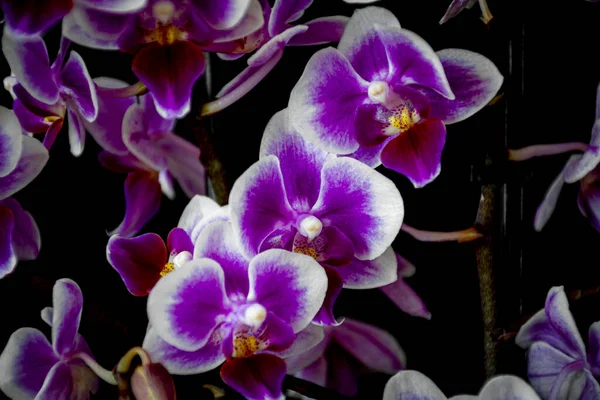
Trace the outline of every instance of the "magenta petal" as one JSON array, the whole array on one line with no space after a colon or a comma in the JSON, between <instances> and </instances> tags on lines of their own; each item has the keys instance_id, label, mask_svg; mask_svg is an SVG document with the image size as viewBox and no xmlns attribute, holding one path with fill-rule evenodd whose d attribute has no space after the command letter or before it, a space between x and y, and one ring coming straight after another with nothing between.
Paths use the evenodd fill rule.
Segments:
<instances>
[{"instance_id":1,"label":"magenta petal","mask_svg":"<svg viewBox=\"0 0 600 400\"><path fill-rule=\"evenodd\" d=\"M221 338L217 335L218 329L211 340L197 351L187 352L170 345L159 337L155 330L151 326L146 334L143 344L143 348L148 352L154 362L160 363L172 374L185 375L202 373L213 369L217 367L226 360L221 350Z\"/></svg>"},{"instance_id":2,"label":"magenta petal","mask_svg":"<svg viewBox=\"0 0 600 400\"><path fill-rule=\"evenodd\" d=\"M0 177L8 175L17 165L22 149L22 136L21 127L17 118L13 112L4 107L0 107Z\"/></svg>"},{"instance_id":3,"label":"magenta petal","mask_svg":"<svg viewBox=\"0 0 600 400\"><path fill-rule=\"evenodd\" d=\"M45 44L40 36L17 36L11 33L10 30L4 30L2 41L2 50L8 62L12 72L17 78L20 84L34 97L38 100L48 104L53 104L57 102L59 98L59 89L55 81L50 67L48 55Z\"/></svg>"},{"instance_id":4,"label":"magenta petal","mask_svg":"<svg viewBox=\"0 0 600 400\"><path fill-rule=\"evenodd\" d=\"M588 362L590 363L592 372L595 376L600 376L600 321L599 321L592 324L589 329L588 354Z\"/></svg>"},{"instance_id":5,"label":"magenta petal","mask_svg":"<svg viewBox=\"0 0 600 400\"><path fill-rule=\"evenodd\" d=\"M146 6L149 0L78 0L78 4L79 3L91 8L117 13L123 13L136 11L140 10Z\"/></svg>"},{"instance_id":6,"label":"magenta petal","mask_svg":"<svg viewBox=\"0 0 600 400\"><path fill-rule=\"evenodd\" d=\"M527 373L529 381L533 388L544 398L548 398L555 385L557 389L562 385L556 385L557 378L563 369L573 363L578 363L578 360L572 358L560 351L545 342L535 342L530 348L527 355L528 361ZM579 360L581 363L583 360Z\"/></svg>"},{"instance_id":7,"label":"magenta petal","mask_svg":"<svg viewBox=\"0 0 600 400\"><path fill-rule=\"evenodd\" d=\"M209 0L195 0L193 3L197 8L204 20L213 27L219 29L224 29L231 28L241 21L248 10L251 2L250 0L221 0L217 2Z\"/></svg>"},{"instance_id":8,"label":"magenta petal","mask_svg":"<svg viewBox=\"0 0 600 400\"><path fill-rule=\"evenodd\" d=\"M333 42L338 42L341 38L349 18L344 16L333 16L329 17L323 17L314 19L303 24L309 28L306 32L296 35L289 41L288 45L295 46L318 45Z\"/></svg>"},{"instance_id":9,"label":"magenta petal","mask_svg":"<svg viewBox=\"0 0 600 400\"><path fill-rule=\"evenodd\" d=\"M129 238L123 238L116 235L112 236L109 240L106 251L107 258L112 267L118 272L130 293L136 296L147 296L161 277L160 273L168 261L168 257L167 250L162 239L157 235L153 233L148 233L137 237Z\"/></svg>"},{"instance_id":10,"label":"magenta petal","mask_svg":"<svg viewBox=\"0 0 600 400\"><path fill-rule=\"evenodd\" d=\"M458 15L462 10L466 8L471 8L475 4L476 4L478 0L453 0L446 12L442 18L439 22L441 24L445 23L450 19Z\"/></svg>"},{"instance_id":11,"label":"magenta petal","mask_svg":"<svg viewBox=\"0 0 600 400\"><path fill-rule=\"evenodd\" d=\"M232 188L229 199L232 225L244 252L248 256L252 256L258 253L259 246L274 230L294 222L293 212L286 197L284 184L278 159L274 156L266 156L251 166L237 179Z\"/></svg>"},{"instance_id":12,"label":"magenta petal","mask_svg":"<svg viewBox=\"0 0 600 400\"><path fill-rule=\"evenodd\" d=\"M345 288L356 289L368 289L380 287L391 284L397 280L397 264L394 252L390 246L384 253L372 260L361 260L354 258L350 264L340 268L338 270L343 280Z\"/></svg>"},{"instance_id":13,"label":"magenta petal","mask_svg":"<svg viewBox=\"0 0 600 400\"><path fill-rule=\"evenodd\" d=\"M29 184L41 171L47 162L49 157L47 149L36 139L24 135L22 136L23 146L22 151L17 166L7 175L0 178L0 200L9 197Z\"/></svg>"},{"instance_id":14,"label":"magenta petal","mask_svg":"<svg viewBox=\"0 0 600 400\"><path fill-rule=\"evenodd\" d=\"M154 174L143 171L136 171L129 174L125 182L125 196L126 210L124 219L118 227L109 233L109 235L117 234L124 237L128 237L132 236L141 229L146 222L157 212L160 206L161 198L162 194L160 185Z\"/></svg>"},{"instance_id":15,"label":"magenta petal","mask_svg":"<svg viewBox=\"0 0 600 400\"><path fill-rule=\"evenodd\" d=\"M487 58L477 53L460 49L445 49L436 53L442 64L451 89L456 97L452 100L430 90L423 89L430 101L432 109L431 117L441 119L447 124L459 122L469 117L487 105L495 97L503 82L503 77L496 66Z\"/></svg>"},{"instance_id":16,"label":"magenta petal","mask_svg":"<svg viewBox=\"0 0 600 400\"><path fill-rule=\"evenodd\" d=\"M42 142L46 149L50 149L54 143L58 134L62 130L63 124L63 119L59 119L54 122L49 126L47 131Z\"/></svg>"},{"instance_id":17,"label":"magenta petal","mask_svg":"<svg viewBox=\"0 0 600 400\"><path fill-rule=\"evenodd\" d=\"M388 285L381 287L382 292L400 309L410 315L427 319L431 319L431 314L420 297L402 278L398 278L396 281Z\"/></svg>"},{"instance_id":18,"label":"magenta petal","mask_svg":"<svg viewBox=\"0 0 600 400\"><path fill-rule=\"evenodd\" d=\"M310 351L320 344L325 338L325 328L314 324L309 324L306 328L296 334L292 345L284 350L279 351L275 354L284 359L300 355ZM289 364L286 362L288 369L289 371Z\"/></svg>"},{"instance_id":19,"label":"magenta petal","mask_svg":"<svg viewBox=\"0 0 600 400\"><path fill-rule=\"evenodd\" d=\"M12 245L12 237L14 226L14 216L12 212L9 208L0 205L0 277L3 277L14 270L17 262L17 258Z\"/></svg>"},{"instance_id":20,"label":"magenta petal","mask_svg":"<svg viewBox=\"0 0 600 400\"><path fill-rule=\"evenodd\" d=\"M5 15L6 23L15 34L22 35L41 35L70 11L73 6L73 0L55 0L49 2L34 0L3 0L2 9Z\"/></svg>"},{"instance_id":21,"label":"magenta petal","mask_svg":"<svg viewBox=\"0 0 600 400\"><path fill-rule=\"evenodd\" d=\"M167 246L171 255L177 254L186 251L190 253L190 254L194 252L194 245L186 231L180 228L173 228L169 233L167 239Z\"/></svg>"},{"instance_id":22,"label":"magenta petal","mask_svg":"<svg viewBox=\"0 0 600 400\"><path fill-rule=\"evenodd\" d=\"M159 114L165 118L181 118L189 112L191 101L191 94L193 86L204 70L205 66L205 59L201 50L191 42L185 41L178 41L171 45L163 46L153 43L144 46L135 56L132 67L134 73L149 89L156 103Z\"/></svg>"},{"instance_id":23,"label":"magenta petal","mask_svg":"<svg viewBox=\"0 0 600 400\"><path fill-rule=\"evenodd\" d=\"M31 260L36 259L39 253L41 245L41 239L39 230L37 225L31 214L23 209L17 201L11 197L0 202L0 206L6 207L10 209L14 217L14 227L12 231L12 247L19 260ZM2 230L7 229L3 227Z\"/></svg>"},{"instance_id":24,"label":"magenta petal","mask_svg":"<svg viewBox=\"0 0 600 400\"><path fill-rule=\"evenodd\" d=\"M332 48L328 48L319 51L310 59L300 79L292 91L288 107L291 122L295 129L308 140L328 151L339 154L348 154L357 150L359 145L354 136L354 118L355 110L362 104L368 101L368 83L356 73L346 58L338 51Z\"/></svg>"},{"instance_id":25,"label":"magenta petal","mask_svg":"<svg viewBox=\"0 0 600 400\"><path fill-rule=\"evenodd\" d=\"M200 194L206 194L205 181L206 183L205 169L200 161L200 149L188 141L173 133L169 132L158 137L157 145L162 153L167 158L168 171L178 182L186 196L191 197Z\"/></svg>"},{"instance_id":26,"label":"magenta petal","mask_svg":"<svg viewBox=\"0 0 600 400\"><path fill-rule=\"evenodd\" d=\"M195 195L188 204L181 215L177 227L181 228L187 232L192 242L195 243L201 231L209 224L217 220L229 220L227 208L221 208L215 201L208 197L200 195Z\"/></svg>"},{"instance_id":27,"label":"magenta petal","mask_svg":"<svg viewBox=\"0 0 600 400\"><path fill-rule=\"evenodd\" d=\"M357 150L353 153L347 155L347 156L355 159L371 167L371 168L375 168L381 165L381 153L385 147L394 137L389 137L388 139L379 145L372 147L366 147L362 146Z\"/></svg>"},{"instance_id":28,"label":"magenta petal","mask_svg":"<svg viewBox=\"0 0 600 400\"><path fill-rule=\"evenodd\" d=\"M333 330L333 336L335 341L348 352L371 370L388 374L393 374L406 367L406 355L399 345L396 339L388 332L374 326L358 321L352 319L346 318L343 324Z\"/></svg>"},{"instance_id":29,"label":"magenta petal","mask_svg":"<svg viewBox=\"0 0 600 400\"><path fill-rule=\"evenodd\" d=\"M278 357L268 354L258 354L250 357L230 359L225 362L221 368L221 377L226 384L230 386L250 400L278 399L282 397L282 385L286 372L286 366L284 361Z\"/></svg>"},{"instance_id":30,"label":"magenta petal","mask_svg":"<svg viewBox=\"0 0 600 400\"><path fill-rule=\"evenodd\" d=\"M400 23L394 14L390 11L384 8L380 7L367 6L367 7L355 10L347 25L343 35L338 46L338 50L347 57L351 56L353 49L358 48L359 44L364 36L374 29L383 27L400 28ZM369 3L369 0L360 0L355 2Z\"/></svg>"},{"instance_id":31,"label":"magenta petal","mask_svg":"<svg viewBox=\"0 0 600 400\"><path fill-rule=\"evenodd\" d=\"M74 281L65 278L57 281L54 286L53 291L53 308L52 331L53 347L58 354L66 354L74 349L76 337L81 317L81 312L83 305L83 299L81 291L79 287Z\"/></svg>"},{"instance_id":32,"label":"magenta petal","mask_svg":"<svg viewBox=\"0 0 600 400\"><path fill-rule=\"evenodd\" d=\"M34 399L44 400L65 399L71 397L74 384L74 378L72 375L71 369L65 362L59 362L52 367L47 376L42 387Z\"/></svg>"},{"instance_id":33,"label":"magenta petal","mask_svg":"<svg viewBox=\"0 0 600 400\"><path fill-rule=\"evenodd\" d=\"M98 103L96 89L95 85L90 76L86 66L80 55L72 50L69 58L62 69L60 77L62 85L62 89L63 95L67 96L74 104L77 111L83 118L89 122L94 121L98 114Z\"/></svg>"},{"instance_id":34,"label":"magenta petal","mask_svg":"<svg viewBox=\"0 0 600 400\"><path fill-rule=\"evenodd\" d=\"M341 276L335 268L323 268L327 274L328 286L325 298L321 307L313 319L313 323L321 325L332 325L336 326L341 324L343 320L338 322L333 312L335 302L342 290L343 285Z\"/></svg>"},{"instance_id":35,"label":"magenta petal","mask_svg":"<svg viewBox=\"0 0 600 400\"><path fill-rule=\"evenodd\" d=\"M98 36L85 30L82 25L86 25L78 20L76 12L72 12L65 16L62 22L62 32L63 36L68 38L74 42L80 45L94 49L109 50L118 50L119 48L117 41L113 38L106 39L97 37ZM81 8L77 6L73 8L76 10Z\"/></svg>"},{"instance_id":36,"label":"magenta petal","mask_svg":"<svg viewBox=\"0 0 600 400\"><path fill-rule=\"evenodd\" d=\"M147 166L129 152L124 155L118 155L105 151L101 151L98 156L99 163L105 168L116 173L129 173L138 170L147 170L149 173Z\"/></svg>"},{"instance_id":37,"label":"magenta petal","mask_svg":"<svg viewBox=\"0 0 600 400\"><path fill-rule=\"evenodd\" d=\"M260 333L259 339L263 339L269 343L268 349L272 351L283 351L290 348L295 339L296 335L290 326L280 318L275 315L274 313L269 311L264 322L264 331Z\"/></svg>"},{"instance_id":38,"label":"magenta petal","mask_svg":"<svg viewBox=\"0 0 600 400\"><path fill-rule=\"evenodd\" d=\"M417 188L422 187L434 180L441 171L441 158L446 138L446 130L444 124L441 120L431 118L417 124L407 131L402 133L392 140L388 144L382 151L381 156L382 163L388 168L392 169L406 176L413 184Z\"/></svg>"},{"instance_id":39,"label":"magenta petal","mask_svg":"<svg viewBox=\"0 0 600 400\"><path fill-rule=\"evenodd\" d=\"M27 108L19 98L16 98L13 103L13 111L17 118L23 130L30 133L42 133L47 131L50 125L45 119L46 115L38 115L33 111ZM20 154L20 150L19 152L16 154Z\"/></svg>"},{"instance_id":40,"label":"magenta petal","mask_svg":"<svg viewBox=\"0 0 600 400\"><path fill-rule=\"evenodd\" d=\"M208 342L217 326L229 314L231 306L225 292L225 282L223 270L215 261L205 258L188 261L184 267L176 269L160 280L149 294L147 306L149 321L159 336L169 344L185 351L197 351Z\"/></svg>"},{"instance_id":41,"label":"magenta petal","mask_svg":"<svg viewBox=\"0 0 600 400\"><path fill-rule=\"evenodd\" d=\"M282 32L290 25L287 24L300 18L303 14L305 9L309 7L313 0L295 0L291 1L287 0L277 0L272 8L268 26L268 31L270 36L274 36Z\"/></svg>"},{"instance_id":42,"label":"magenta petal","mask_svg":"<svg viewBox=\"0 0 600 400\"><path fill-rule=\"evenodd\" d=\"M50 370L59 360L52 347L42 332L32 328L20 328L11 335L0 357L0 389L11 398L34 398L41 389Z\"/></svg>"}]
</instances>

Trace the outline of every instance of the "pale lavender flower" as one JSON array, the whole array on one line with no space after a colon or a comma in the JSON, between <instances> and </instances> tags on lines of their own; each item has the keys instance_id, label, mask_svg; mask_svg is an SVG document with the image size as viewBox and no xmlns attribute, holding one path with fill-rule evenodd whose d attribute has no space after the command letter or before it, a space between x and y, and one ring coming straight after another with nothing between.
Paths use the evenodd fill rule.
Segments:
<instances>
[{"instance_id":1,"label":"pale lavender flower","mask_svg":"<svg viewBox=\"0 0 600 400\"><path fill-rule=\"evenodd\" d=\"M517 345L528 350L528 377L531 384L543 399L558 400L574 400L578 399L589 400L600 399L600 386L594 377L600 376L600 322L592 324L589 330L589 343L590 349L587 355L585 346L569 309L568 302L562 286L550 289L546 300L545 307L537 313L526 323L521 327L516 338Z\"/></svg>"},{"instance_id":2,"label":"pale lavender flower","mask_svg":"<svg viewBox=\"0 0 600 400\"><path fill-rule=\"evenodd\" d=\"M9 398L28 399L63 399L84 400L97 391L99 382L98 378L76 354L83 353L91 358L91 352L85 340L78 332L83 302L81 290L75 282L69 279L60 279L55 284L53 290L53 307L47 307L42 312L42 318L52 329L52 344L39 330L31 328L21 328L13 333L0 357L0 388Z\"/></svg>"},{"instance_id":3,"label":"pale lavender flower","mask_svg":"<svg viewBox=\"0 0 600 400\"><path fill-rule=\"evenodd\" d=\"M445 125L462 121L481 109L492 99L502 84L503 78L493 63L482 55L461 49L448 49L436 52L419 36L400 27L398 20L387 10L374 6L355 11L337 48L328 48L317 52L308 63L302 76L291 93L288 107L292 124L304 137L329 152L352 156L374 167L382 163L387 167L407 176L417 188L432 181L441 171L441 156L446 137Z\"/></svg>"}]
</instances>

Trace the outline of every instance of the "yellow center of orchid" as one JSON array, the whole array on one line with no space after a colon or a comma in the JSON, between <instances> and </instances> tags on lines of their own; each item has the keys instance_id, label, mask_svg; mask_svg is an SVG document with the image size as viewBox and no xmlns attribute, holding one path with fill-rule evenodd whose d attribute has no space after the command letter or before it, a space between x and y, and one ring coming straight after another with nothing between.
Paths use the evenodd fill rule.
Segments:
<instances>
[{"instance_id":1,"label":"yellow center of orchid","mask_svg":"<svg viewBox=\"0 0 600 400\"><path fill-rule=\"evenodd\" d=\"M161 277L164 277L174 270L174 263L170 262L165 264L159 274L160 274Z\"/></svg>"},{"instance_id":2,"label":"yellow center of orchid","mask_svg":"<svg viewBox=\"0 0 600 400\"><path fill-rule=\"evenodd\" d=\"M162 22L158 22L156 28L150 31L146 36L146 42L156 42L161 46L174 44L177 40L187 40L187 33L182 31L171 23L163 24Z\"/></svg>"},{"instance_id":3,"label":"yellow center of orchid","mask_svg":"<svg viewBox=\"0 0 600 400\"><path fill-rule=\"evenodd\" d=\"M247 357L252 355L261 349L261 343L257 338L253 336L239 335L234 338L233 345L233 358L242 357Z\"/></svg>"},{"instance_id":4,"label":"yellow center of orchid","mask_svg":"<svg viewBox=\"0 0 600 400\"><path fill-rule=\"evenodd\" d=\"M44 120L45 122L51 124L60 119L61 119L61 117L55 116L48 116L44 118Z\"/></svg>"},{"instance_id":5,"label":"yellow center of orchid","mask_svg":"<svg viewBox=\"0 0 600 400\"><path fill-rule=\"evenodd\" d=\"M307 246L303 247L294 247L293 252L310 256L311 257L316 260L317 258L317 253L316 249L310 246Z\"/></svg>"},{"instance_id":6,"label":"yellow center of orchid","mask_svg":"<svg viewBox=\"0 0 600 400\"><path fill-rule=\"evenodd\" d=\"M411 111L406 107L402 107L402 108L399 114L398 113L393 115L388 118L390 125L397 129L401 132L404 132L408 130L418 122L420 118L416 110Z\"/></svg>"}]
</instances>

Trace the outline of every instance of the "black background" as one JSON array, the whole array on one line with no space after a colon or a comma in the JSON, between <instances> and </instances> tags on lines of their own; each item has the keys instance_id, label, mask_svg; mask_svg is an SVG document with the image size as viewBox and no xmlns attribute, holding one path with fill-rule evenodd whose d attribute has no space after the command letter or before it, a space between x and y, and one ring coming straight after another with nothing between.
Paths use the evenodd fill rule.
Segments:
<instances>
[{"instance_id":1,"label":"black background","mask_svg":"<svg viewBox=\"0 0 600 400\"><path fill-rule=\"evenodd\" d=\"M453 47L477 51L494 61L505 77L502 100L463 122L449 126L441 175L431 184L417 191L403 176L379 169L396 182L405 200L406 224L422 229L448 231L470 227L475 219L482 184L496 183L506 202L499 201L496 211L497 230L493 230L499 333L516 331L520 319L542 308L548 288L560 284L570 291L600 285L597 250L600 237L579 212L576 205L577 185L566 185L553 217L541 233L533 232L533 215L547 188L567 160L567 154L515 164L502 162L505 143L514 148L539 143L588 141L594 120L596 88L600 79L600 66L597 62L600 15L600 5L579 0L537 2L489 0L495 19L488 29L480 20L477 5L441 26L437 24L451 0L386 0L376 3L393 11L403 26L423 37L436 50ZM62 131L52 149L50 161L37 179L15 196L36 219L42 234L42 250L37 261L19 263L14 273L0 280L0 346L4 346L13 331L27 325L50 333L40 318L40 311L51 304L51 290L55 280L66 277L75 280L82 289L85 300L80 330L100 364L111 369L128 349L142 342L146 328L145 299L131 296L105 258L106 232L117 226L124 214L123 176L103 169L97 162L98 147L88 135L85 152L79 159L70 155L66 131ZM406 352L409 368L424 372L449 396L462 393L475 394L484 382L481 314L474 244L422 244L401 232L393 247L417 266L417 274L408 281L423 298L433 316L430 321L407 316L396 309L379 290L343 292L335 313L367 321L391 332ZM287 105L288 95L317 47L288 48L282 61L264 81L243 99L213 118L216 151L224 165L229 185L257 159L261 135L270 116ZM111 76L134 82L130 55L73 47L85 60L92 77ZM188 201L180 190L175 201L164 198L160 211L142 230L165 236L175 224ZM500 342L498 373L525 374L525 352L508 340ZM600 319L599 296L591 296L571 304L585 341L589 324ZM179 399L207 398L201 392L202 383L221 384L216 371L199 377L176 378ZM301 21L336 14L350 16L354 7L337 0L315 0ZM225 63L211 56L214 93L244 68L245 59ZM376 373L361 380L360 398L379 399L388 376ZM196 83L193 114L207 98L204 79ZM178 124L178 132L193 141L194 114ZM57 52L59 28L46 35L51 57ZM116 389L103 383L97 398L116 398ZM0 96L1 104L11 108L11 98L5 91ZM0 65L4 77L10 72L4 59ZM485 167L487 155L493 165Z\"/></svg>"}]
</instances>

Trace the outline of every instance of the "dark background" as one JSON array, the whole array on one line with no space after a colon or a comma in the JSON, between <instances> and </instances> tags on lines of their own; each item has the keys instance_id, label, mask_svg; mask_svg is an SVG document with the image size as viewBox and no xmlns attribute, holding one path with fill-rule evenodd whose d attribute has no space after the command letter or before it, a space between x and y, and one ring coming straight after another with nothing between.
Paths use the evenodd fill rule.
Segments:
<instances>
[{"instance_id":1,"label":"dark background","mask_svg":"<svg viewBox=\"0 0 600 400\"><path fill-rule=\"evenodd\" d=\"M437 24L451 0L384 0L376 4L392 10L404 27L422 36L436 50L452 47L468 49L482 54L494 61L505 77L502 100L463 122L449 126L441 175L431 184L417 191L403 176L380 169L397 183L405 202L407 224L422 229L448 231L470 227L475 220L482 184L497 184L499 197L495 211L496 228L492 230L498 313L497 334L515 332L523 318L542 308L548 288L563 284L568 291L600 285L597 250L600 237L579 212L576 205L577 185L566 185L553 217L541 234L533 231L533 215L547 188L567 160L567 155L537 159L516 165L504 162L505 145L516 148L532 144L588 140L594 120L596 87L600 79L600 67L596 62L600 5L579 0L552 1L526 5L527 1L488 1L495 19L488 29L480 20L477 5L441 26ZM85 152L79 159L70 155L66 131L61 133L51 152L50 161L37 179L15 196L36 219L42 234L42 250L37 261L21 262L13 274L0 280L1 327L0 348L6 343L12 331L27 325L50 332L40 318L40 311L51 304L51 288L57 279L68 277L80 284L85 300L80 330L100 364L110 370L130 347L141 345L146 328L145 299L131 296L105 258L106 232L117 226L124 214L123 176L103 169L97 162L98 147L88 135ZM424 372L449 396L461 393L475 394L484 382L481 310L475 253L477 244L422 244L401 232L393 247L417 266L417 274L408 281L422 297L434 317L429 321L403 315L379 290L343 292L335 313L367 321L391 332L406 352L409 368ZM270 116L287 105L288 96L316 47L288 48L282 61L260 85L240 101L213 118L215 150L223 164L230 185L257 157L262 132ZM136 82L130 70L131 55L75 48L86 61L91 77L110 76ZM162 208L143 230L165 236L175 224L188 201L180 190L174 202L163 197ZM525 374L526 354L509 339L499 343L498 373ZM589 324L600 319L599 295L577 300L571 306L585 341ZM201 398L202 383L220 384L216 371L202 376L177 378L179 399ZM212 55L212 85L215 93L244 67L245 59L225 63ZM350 16L354 7L337 0L316 0L302 20L337 14ZM361 379L360 398L379 399L388 376L376 374ZM178 131L192 141L196 114L178 124ZM206 99L205 81L196 84L193 114ZM47 34L50 57L57 52L59 28ZM115 398L117 390L103 383L98 398ZM11 108L11 98L5 91L0 96L1 104ZM0 65L4 77L10 73L4 59Z\"/></svg>"}]
</instances>

